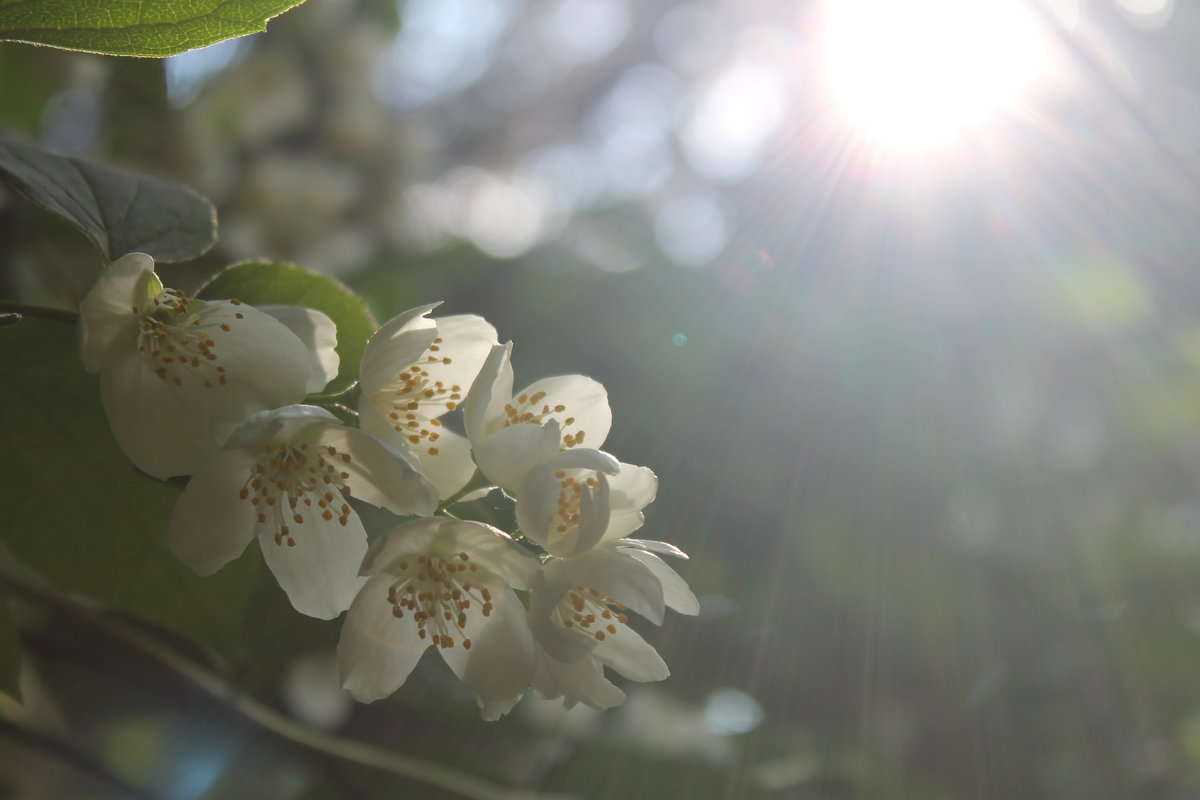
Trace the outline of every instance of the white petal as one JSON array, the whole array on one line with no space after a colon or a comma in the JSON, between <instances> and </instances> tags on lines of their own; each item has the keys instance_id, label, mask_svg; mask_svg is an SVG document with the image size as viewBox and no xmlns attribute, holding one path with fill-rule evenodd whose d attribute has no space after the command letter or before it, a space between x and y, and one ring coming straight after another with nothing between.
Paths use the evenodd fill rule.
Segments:
<instances>
[{"instance_id":1,"label":"white petal","mask_svg":"<svg viewBox=\"0 0 1200 800\"><path fill-rule=\"evenodd\" d=\"M286 539L277 543L274 538L274 527L260 531L259 540L265 561L296 610L305 615L321 619L332 619L348 608L365 581L357 576L358 568L367 549L366 533L358 516L351 511L344 526L335 518L327 522L316 511L300 506L299 511L303 522L288 519L288 535L295 545L290 547Z\"/></svg>"},{"instance_id":2,"label":"white petal","mask_svg":"<svg viewBox=\"0 0 1200 800\"><path fill-rule=\"evenodd\" d=\"M85 369L90 372L99 372L121 355L136 348L136 340L139 328L138 314L134 309L143 305L161 290L161 284L154 274L154 260L144 253L130 253L109 264L81 303L79 310L81 354Z\"/></svg>"},{"instance_id":3,"label":"white petal","mask_svg":"<svg viewBox=\"0 0 1200 800\"><path fill-rule=\"evenodd\" d=\"M349 477L345 478L353 496L360 500L399 514L432 514L438 503L436 488L400 454L363 431L338 425L322 427L315 441L318 445L335 447L341 453L350 457L342 460L341 468Z\"/></svg>"},{"instance_id":4,"label":"white petal","mask_svg":"<svg viewBox=\"0 0 1200 800\"><path fill-rule=\"evenodd\" d=\"M626 538L618 543L622 549L631 547L648 552L652 552L662 555L666 555L685 560L689 558L686 553L674 545L666 542L652 540L630 539Z\"/></svg>"},{"instance_id":5,"label":"white petal","mask_svg":"<svg viewBox=\"0 0 1200 800\"><path fill-rule=\"evenodd\" d=\"M612 417L606 389L595 380L581 375L568 375L541 379L522 390L521 395L532 395L542 392L546 393L544 404L554 408L559 405L565 406L565 410L560 412L551 410L544 418L557 420L561 425L563 437L571 436L578 438L579 442L593 448L600 448L607 436L611 427ZM567 424L569 418L572 422Z\"/></svg>"},{"instance_id":6,"label":"white petal","mask_svg":"<svg viewBox=\"0 0 1200 800\"><path fill-rule=\"evenodd\" d=\"M544 699L564 698L564 706L570 708L579 701L599 711L622 704L626 694L605 678L602 665L596 659L589 657L573 663L565 663L552 658L543 652L539 652L533 688Z\"/></svg>"},{"instance_id":7,"label":"white petal","mask_svg":"<svg viewBox=\"0 0 1200 800\"><path fill-rule=\"evenodd\" d=\"M502 429L480 441L473 441L475 462L487 478L514 495L518 493L525 474L535 465L545 462L559 452L561 437L557 423L552 422L545 425L521 424Z\"/></svg>"},{"instance_id":8,"label":"white petal","mask_svg":"<svg viewBox=\"0 0 1200 800\"><path fill-rule=\"evenodd\" d=\"M661 624L665 608L662 584L650 569L628 553L619 551L609 545L601 545L575 558L549 561L544 568L548 581L577 584L594 589L635 611L656 624Z\"/></svg>"},{"instance_id":9,"label":"white petal","mask_svg":"<svg viewBox=\"0 0 1200 800\"><path fill-rule=\"evenodd\" d=\"M512 342L501 345L496 345L492 348L471 387L467 396L464 409L464 424L468 439L476 446L490 431L489 426L502 424L504 404L512 398L513 372L510 361Z\"/></svg>"},{"instance_id":10,"label":"white petal","mask_svg":"<svg viewBox=\"0 0 1200 800\"><path fill-rule=\"evenodd\" d=\"M422 517L403 524L373 539L370 543L360 568L360 575L371 576L385 572L395 562L409 556L427 553L433 540L444 526L448 525L452 520L444 517Z\"/></svg>"},{"instance_id":11,"label":"white petal","mask_svg":"<svg viewBox=\"0 0 1200 800\"><path fill-rule=\"evenodd\" d=\"M238 425L229 436L225 444L225 448L248 447L273 441L291 441L302 432L317 425L325 427L341 425L340 420L327 410L317 406L298 404L294 404L253 414Z\"/></svg>"},{"instance_id":12,"label":"white petal","mask_svg":"<svg viewBox=\"0 0 1200 800\"><path fill-rule=\"evenodd\" d=\"M403 524L374 540L369 547L360 571L361 575L373 575L386 571L395 562L412 555L442 551L446 553L467 552L472 560L482 569L500 576L508 586L524 589L528 587L539 566L537 560L523 551L502 531L484 523L440 517L425 517Z\"/></svg>"},{"instance_id":13,"label":"white petal","mask_svg":"<svg viewBox=\"0 0 1200 800\"><path fill-rule=\"evenodd\" d=\"M367 343L361 360L359 380L364 397L375 393L392 381L397 375L415 362L428 348L436 336L436 323L426 317L440 303L435 303L407 310L394 317L379 328Z\"/></svg>"},{"instance_id":14,"label":"white petal","mask_svg":"<svg viewBox=\"0 0 1200 800\"><path fill-rule=\"evenodd\" d=\"M619 472L610 479L610 488L613 494L614 505L630 508L641 509L653 502L657 493L658 479L654 472L646 467L621 463L619 467Z\"/></svg>"},{"instance_id":15,"label":"white petal","mask_svg":"<svg viewBox=\"0 0 1200 800\"><path fill-rule=\"evenodd\" d=\"M115 438L123 451L139 469L159 479L192 474L204 466L215 454L217 447L210 428L208 405L204 396L189 386L177 386L155 374L136 350L132 351L112 363L102 372L100 383L102 402Z\"/></svg>"},{"instance_id":16,"label":"white petal","mask_svg":"<svg viewBox=\"0 0 1200 800\"><path fill-rule=\"evenodd\" d=\"M257 509L247 500L241 499L240 492L249 477L255 459L243 450L231 450L219 454L192 478L176 503L168 526L166 545L177 557L200 575L210 575L240 555L254 535Z\"/></svg>"},{"instance_id":17,"label":"white petal","mask_svg":"<svg viewBox=\"0 0 1200 800\"><path fill-rule=\"evenodd\" d=\"M496 593L493 613L486 623L470 634L472 647L468 650L458 645L438 650L456 675L473 689L479 697L481 709L489 702L518 698L531 683L534 672L534 653L532 637L520 602L511 591L502 588Z\"/></svg>"},{"instance_id":18,"label":"white petal","mask_svg":"<svg viewBox=\"0 0 1200 800\"><path fill-rule=\"evenodd\" d=\"M596 470L612 475L617 475L620 471L622 466L615 457L605 452L592 448L577 447L572 449L560 452L548 462L555 469L570 469L575 468Z\"/></svg>"},{"instance_id":19,"label":"white petal","mask_svg":"<svg viewBox=\"0 0 1200 800\"><path fill-rule=\"evenodd\" d=\"M387 592L394 578L387 574L374 577L365 584L351 605L343 624L337 652L337 661L343 687L361 702L370 702L388 696L402 685L428 646L426 640L418 639L416 625L410 613L399 619L393 615Z\"/></svg>"},{"instance_id":20,"label":"white petal","mask_svg":"<svg viewBox=\"0 0 1200 800\"><path fill-rule=\"evenodd\" d=\"M644 525L644 516L641 510L655 499L658 483L656 475L649 468L625 464L621 464L619 473L610 479L610 490L612 502L612 510L608 527L603 536L603 540L608 541L623 538Z\"/></svg>"},{"instance_id":21,"label":"white petal","mask_svg":"<svg viewBox=\"0 0 1200 800\"><path fill-rule=\"evenodd\" d=\"M615 669L627 678L634 681L643 682L663 680L669 676L669 669L656 650L631 628L625 626L620 629L618 634L609 636L598 644L593 651L593 656L602 663Z\"/></svg>"},{"instance_id":22,"label":"white petal","mask_svg":"<svg viewBox=\"0 0 1200 800\"><path fill-rule=\"evenodd\" d=\"M451 359L449 364L431 365L431 377L441 380L445 385L461 385L464 397L474 382L488 356L497 343L497 335L493 326L477 315L456 315L434 319L437 326L437 337L443 339L435 356Z\"/></svg>"},{"instance_id":23,"label":"white petal","mask_svg":"<svg viewBox=\"0 0 1200 800\"><path fill-rule=\"evenodd\" d=\"M427 448L416 448L416 452L422 471L437 489L440 498L448 498L463 487L475 475L476 467L471 455L471 445L465 437L457 433L441 428L439 437L436 443L437 453L432 455Z\"/></svg>"},{"instance_id":24,"label":"white petal","mask_svg":"<svg viewBox=\"0 0 1200 800\"><path fill-rule=\"evenodd\" d=\"M633 557L646 566L661 581L665 605L680 613L694 615L699 614L699 602L685 580L654 554L633 548L619 548L624 552Z\"/></svg>"},{"instance_id":25,"label":"white petal","mask_svg":"<svg viewBox=\"0 0 1200 800\"><path fill-rule=\"evenodd\" d=\"M214 418L224 421L240 421L257 412L299 402L307 393L306 389L312 370L309 353L303 342L274 317L244 304L234 304L230 301L205 302L197 315L201 321L199 329L214 342L212 349L216 356L211 366L224 368L227 384L209 389ZM230 330L222 329L221 324L229 325Z\"/></svg>"},{"instance_id":26,"label":"white petal","mask_svg":"<svg viewBox=\"0 0 1200 800\"><path fill-rule=\"evenodd\" d=\"M559 502L563 489L556 472L559 466L557 458L550 462L532 467L522 482L516 509L516 518L522 532L553 555L564 558L577 555L589 549L599 540L609 525L610 512L607 476L598 472L584 472L584 476L594 476L598 485L594 487L584 484L580 491L577 523L568 523L560 517ZM566 527L565 531L558 531L559 526Z\"/></svg>"},{"instance_id":27,"label":"white petal","mask_svg":"<svg viewBox=\"0 0 1200 800\"><path fill-rule=\"evenodd\" d=\"M294 335L303 342L309 354L311 370L306 388L308 394L319 392L338 374L340 360L336 351L337 337L336 324L326 314L313 309L297 306L275 305L264 305L256 308L281 322Z\"/></svg>"}]
</instances>

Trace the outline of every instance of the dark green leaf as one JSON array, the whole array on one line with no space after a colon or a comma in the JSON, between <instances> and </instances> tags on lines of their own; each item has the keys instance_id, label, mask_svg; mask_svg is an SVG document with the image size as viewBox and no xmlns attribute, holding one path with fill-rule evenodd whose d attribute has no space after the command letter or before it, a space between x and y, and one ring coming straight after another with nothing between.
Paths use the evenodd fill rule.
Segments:
<instances>
[{"instance_id":1,"label":"dark green leaf","mask_svg":"<svg viewBox=\"0 0 1200 800\"><path fill-rule=\"evenodd\" d=\"M26 144L0 139L0 174L5 175L19 192L34 203L68 220L90 238L108 261L137 250L162 261L175 261L193 258L208 250L216 241L216 214L210 202L192 190L172 181L133 173L77 158L55 155Z\"/></svg>"},{"instance_id":2,"label":"dark green leaf","mask_svg":"<svg viewBox=\"0 0 1200 800\"><path fill-rule=\"evenodd\" d=\"M236 298L255 306L277 304L302 306L323 312L333 320L337 327L337 350L340 360L339 374L325 389L321 396L336 396L351 388L357 378L359 365L365 344L378 326L361 298L336 280L289 264L253 261L235 265L218 274L199 291L199 297L206 299L223 299Z\"/></svg>"},{"instance_id":3,"label":"dark green leaf","mask_svg":"<svg viewBox=\"0 0 1200 800\"><path fill-rule=\"evenodd\" d=\"M0 38L68 49L115 55L164 57L231 38L265 30L268 20L299 4L303 0L139 0L135 2L118 2L114 0L0 0Z\"/></svg>"},{"instance_id":4,"label":"dark green leaf","mask_svg":"<svg viewBox=\"0 0 1200 800\"><path fill-rule=\"evenodd\" d=\"M0 692L20 701L19 679L20 661L19 644L16 624L10 605L9 594L0 587Z\"/></svg>"},{"instance_id":5,"label":"dark green leaf","mask_svg":"<svg viewBox=\"0 0 1200 800\"><path fill-rule=\"evenodd\" d=\"M18 559L63 592L80 595L172 629L221 654L231 655L259 571L255 560L242 558L208 578L199 578L167 551L162 542L169 516L180 489L138 473L115 443L99 400L98 380L82 370L77 353L76 331L73 325L25 316L19 323L0 329L0 400L7 417L0 429L0 485L4 486L4 516L0 537Z\"/></svg>"}]
</instances>

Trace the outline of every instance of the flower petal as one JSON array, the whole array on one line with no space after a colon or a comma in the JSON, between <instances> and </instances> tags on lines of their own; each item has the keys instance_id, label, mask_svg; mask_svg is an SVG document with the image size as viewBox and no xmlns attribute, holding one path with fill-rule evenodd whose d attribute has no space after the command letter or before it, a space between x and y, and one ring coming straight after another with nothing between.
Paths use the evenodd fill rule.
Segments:
<instances>
[{"instance_id":1,"label":"flower petal","mask_svg":"<svg viewBox=\"0 0 1200 800\"><path fill-rule=\"evenodd\" d=\"M228 301L204 302L197 313L199 333L206 334L213 343L212 350L215 356L211 366L223 368L227 383L208 390L213 416L218 420L238 422L258 412L298 402L304 398L312 370L309 352L303 342L275 318L247 305Z\"/></svg>"},{"instance_id":2,"label":"flower petal","mask_svg":"<svg viewBox=\"0 0 1200 800\"><path fill-rule=\"evenodd\" d=\"M394 579L387 574L374 577L364 585L351 605L344 621L337 651L337 661L343 687L361 702L371 702L390 695L403 684L427 648L427 641L418 638L416 625L411 614L398 619L393 614L393 607L388 600L388 590Z\"/></svg>"},{"instance_id":3,"label":"flower petal","mask_svg":"<svg viewBox=\"0 0 1200 800\"><path fill-rule=\"evenodd\" d=\"M544 572L549 583L579 585L596 590L633 610L656 624L661 624L665 608L662 585L658 578L650 569L627 552L619 551L611 545L603 544L575 558L552 560L545 565Z\"/></svg>"},{"instance_id":4,"label":"flower petal","mask_svg":"<svg viewBox=\"0 0 1200 800\"><path fill-rule=\"evenodd\" d=\"M338 425L322 426L314 441L319 445L335 447L343 456L341 468L347 474L346 483L355 498L398 514L432 514L438 503L437 490L404 456L363 431Z\"/></svg>"},{"instance_id":5,"label":"flower petal","mask_svg":"<svg viewBox=\"0 0 1200 800\"><path fill-rule=\"evenodd\" d=\"M516 504L516 518L522 532L555 556L565 558L577 555L589 549L599 540L609 526L610 502L607 476L599 471L575 472L577 477L568 476L565 480L576 480L575 485L568 487L560 478L560 459L556 458L545 464L536 465L529 470L521 485L519 499Z\"/></svg>"},{"instance_id":6,"label":"flower petal","mask_svg":"<svg viewBox=\"0 0 1200 800\"><path fill-rule=\"evenodd\" d=\"M540 697L551 700L562 696L566 708L570 708L581 702L597 710L610 708L624 703L625 693L606 679L602 665L596 659L588 657L573 663L560 662L539 650L533 688Z\"/></svg>"},{"instance_id":7,"label":"flower petal","mask_svg":"<svg viewBox=\"0 0 1200 800\"><path fill-rule=\"evenodd\" d=\"M298 306L276 305L266 305L256 307L280 322L306 346L310 359L311 370L306 388L308 394L319 392L339 373L340 359L336 351L337 329L333 320L320 311Z\"/></svg>"},{"instance_id":8,"label":"flower petal","mask_svg":"<svg viewBox=\"0 0 1200 800\"><path fill-rule=\"evenodd\" d=\"M575 446L582 443L597 449L602 445L611 428L612 416L606 389L594 379L580 375L567 375L541 379L522 390L521 395L535 395L545 391L544 403L552 409L544 416L544 421L552 419L559 422L564 440L573 440ZM554 410L559 406L565 407L562 411Z\"/></svg>"},{"instance_id":9,"label":"flower petal","mask_svg":"<svg viewBox=\"0 0 1200 800\"><path fill-rule=\"evenodd\" d=\"M424 554L439 550L449 553L466 552L479 567L501 577L509 587L523 589L528 587L539 566L537 560L519 549L507 534L494 527L481 522L438 517L423 517L398 526L371 542L360 570L361 575L374 575L387 571L393 563L415 554Z\"/></svg>"},{"instance_id":10,"label":"flower petal","mask_svg":"<svg viewBox=\"0 0 1200 800\"><path fill-rule=\"evenodd\" d=\"M512 398L513 372L510 361L513 342L493 346L473 383L465 401L464 422L467 437L476 447L490 431L488 426L502 424L505 404Z\"/></svg>"},{"instance_id":11,"label":"flower petal","mask_svg":"<svg viewBox=\"0 0 1200 800\"><path fill-rule=\"evenodd\" d=\"M608 637L597 644L593 651L593 657L602 663L615 669L627 678L639 682L658 681L669 677L669 668L655 649L630 627L624 626L617 635Z\"/></svg>"},{"instance_id":12,"label":"flower petal","mask_svg":"<svg viewBox=\"0 0 1200 800\"><path fill-rule=\"evenodd\" d=\"M435 319L439 349L435 355L443 359L443 363L437 366L436 372L430 370L433 376L447 385L461 385L465 396L474 382L482 366L497 343L496 329L482 317L475 315L454 315Z\"/></svg>"},{"instance_id":13,"label":"flower petal","mask_svg":"<svg viewBox=\"0 0 1200 800\"><path fill-rule=\"evenodd\" d=\"M340 420L327 410L317 406L301 404L293 404L282 407L256 413L243 420L231 433L225 443L225 449L237 447L250 447L272 441L291 441L302 431L311 428L318 423L325 425L341 425Z\"/></svg>"},{"instance_id":14,"label":"flower petal","mask_svg":"<svg viewBox=\"0 0 1200 800\"><path fill-rule=\"evenodd\" d=\"M216 452L217 446L210 428L207 399L200 393L177 386L153 373L138 351L132 348L127 354L108 365L101 374L100 385L102 402L115 438L123 451L139 469L159 479L192 474L204 466Z\"/></svg>"},{"instance_id":15,"label":"flower petal","mask_svg":"<svg viewBox=\"0 0 1200 800\"><path fill-rule=\"evenodd\" d=\"M100 372L125 351L135 349L139 326L137 309L161 290L161 285L154 273L154 261L149 255L142 253L130 253L109 264L81 303L79 309L81 355L86 371Z\"/></svg>"},{"instance_id":16,"label":"flower petal","mask_svg":"<svg viewBox=\"0 0 1200 800\"><path fill-rule=\"evenodd\" d=\"M654 554L639 549L621 547L620 551L636 559L650 570L661 583L665 604L677 612L696 616L699 612L699 602L685 580Z\"/></svg>"},{"instance_id":17,"label":"flower petal","mask_svg":"<svg viewBox=\"0 0 1200 800\"><path fill-rule=\"evenodd\" d=\"M475 462L487 478L513 494L519 492L522 479L532 467L548 460L559 452L561 438L558 423L552 422L545 425L521 424L502 429L480 441L473 441Z\"/></svg>"},{"instance_id":18,"label":"flower petal","mask_svg":"<svg viewBox=\"0 0 1200 800\"><path fill-rule=\"evenodd\" d=\"M619 473L609 480L612 509L608 529L604 532L603 540L608 541L623 538L644 525L644 516L641 510L655 499L659 480L653 471L645 467L621 463Z\"/></svg>"},{"instance_id":19,"label":"flower petal","mask_svg":"<svg viewBox=\"0 0 1200 800\"><path fill-rule=\"evenodd\" d=\"M305 615L321 619L332 619L349 607L365 581L356 574L367 548L367 537L359 517L351 511L344 526L335 518L326 522L320 514L307 509L299 515L302 521L288 520L288 536L276 542L274 526L266 530L260 529L259 540L265 561L296 610Z\"/></svg>"},{"instance_id":20,"label":"flower petal","mask_svg":"<svg viewBox=\"0 0 1200 800\"><path fill-rule=\"evenodd\" d=\"M394 317L378 329L365 346L360 364L359 382L364 397L374 394L396 378L399 373L411 365L427 350L437 335L436 322L425 316L441 303L434 303L407 310Z\"/></svg>"},{"instance_id":21,"label":"flower petal","mask_svg":"<svg viewBox=\"0 0 1200 800\"><path fill-rule=\"evenodd\" d=\"M662 555L666 555L686 560L690 557L686 553L674 545L666 542L651 540L630 539L626 538L618 542L621 548L633 547L637 549Z\"/></svg>"},{"instance_id":22,"label":"flower petal","mask_svg":"<svg viewBox=\"0 0 1200 800\"><path fill-rule=\"evenodd\" d=\"M192 478L176 503L168 525L166 545L175 555L202 577L211 574L239 556L254 536L256 509L246 500L242 500L239 493L249 477L255 458L243 450L231 450L220 453Z\"/></svg>"},{"instance_id":23,"label":"flower petal","mask_svg":"<svg viewBox=\"0 0 1200 800\"><path fill-rule=\"evenodd\" d=\"M488 713L497 713L498 707L487 708L489 703L511 700L510 708L530 684L534 674L534 655L533 640L520 602L511 591L502 587L493 595L496 604L488 622L472 633L470 650L457 646L440 650L441 655L459 678L472 687L478 696L481 709Z\"/></svg>"},{"instance_id":24,"label":"flower petal","mask_svg":"<svg viewBox=\"0 0 1200 800\"><path fill-rule=\"evenodd\" d=\"M432 454L428 449L417 449L416 454L420 462L421 470L437 489L439 497L448 498L462 488L475 475L476 467L471 455L471 447L469 441L462 435L442 428L436 444L437 452Z\"/></svg>"}]
</instances>

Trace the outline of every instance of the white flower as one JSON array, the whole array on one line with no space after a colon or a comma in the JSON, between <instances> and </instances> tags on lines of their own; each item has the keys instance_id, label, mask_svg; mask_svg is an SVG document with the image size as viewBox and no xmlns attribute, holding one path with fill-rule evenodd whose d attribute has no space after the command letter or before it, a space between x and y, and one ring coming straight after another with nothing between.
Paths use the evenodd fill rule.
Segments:
<instances>
[{"instance_id":1,"label":"white flower","mask_svg":"<svg viewBox=\"0 0 1200 800\"><path fill-rule=\"evenodd\" d=\"M511 493L518 492L523 478L531 467L547 461L557 453L586 443L598 448L608 435L612 418L606 391L597 381L581 375L558 376L539 380L516 395L512 393L513 373L510 361L511 343L494 346L468 394L463 414L467 435L473 448L476 463L485 476Z\"/></svg>"},{"instance_id":2,"label":"white flower","mask_svg":"<svg viewBox=\"0 0 1200 800\"><path fill-rule=\"evenodd\" d=\"M475 690L484 718L495 719L510 710L530 684L534 669L533 644L522 604L509 587L527 588L538 563L520 551L503 532L483 523L436 517L407 522L373 543L360 573L368 578L346 615L338 648L338 663L343 685L356 698L367 703L389 695L402 685L424 652L434 646L458 677Z\"/></svg>"},{"instance_id":3,"label":"white flower","mask_svg":"<svg viewBox=\"0 0 1200 800\"><path fill-rule=\"evenodd\" d=\"M608 540L575 558L550 559L535 580L528 614L537 645L538 663L532 688L545 699L563 698L567 708L581 702L599 710L619 704L625 696L603 676L603 666L612 667L630 680L645 682L665 679L670 671L653 647L628 625L627 610L634 611L660 625L667 606L684 614L698 614L698 602L686 583L651 550L686 558L682 551L664 543L625 539Z\"/></svg>"},{"instance_id":4,"label":"white flower","mask_svg":"<svg viewBox=\"0 0 1200 800\"><path fill-rule=\"evenodd\" d=\"M177 556L201 575L211 574L241 554L250 540L257 535L266 563L299 612L323 619L335 617L349 606L362 582L357 573L367 549L366 534L358 517L345 500L348 495L399 514L432 513L437 503L436 489L398 453L362 431L343 426L333 415L318 407L297 405L257 414L238 426L221 452L191 479L172 512L166 543Z\"/></svg>"},{"instance_id":5,"label":"white flower","mask_svg":"<svg viewBox=\"0 0 1200 800\"><path fill-rule=\"evenodd\" d=\"M569 558L580 555L602 542L620 539L641 527L644 521L643 508L655 499L658 479L649 468L619 463L609 454L586 448L575 448L559 453L546 462L531 467L522 481L516 504L516 517L522 533L544 548L552 557Z\"/></svg>"},{"instance_id":6,"label":"white flower","mask_svg":"<svg viewBox=\"0 0 1200 800\"><path fill-rule=\"evenodd\" d=\"M86 370L100 373L101 399L117 442L138 468L160 479L193 473L210 459L232 427L254 413L303 400L310 384L321 380L336 357L328 353L310 354L304 343L276 318L234 300L205 302L189 299L176 290L164 288L154 272L151 256L132 252L109 265L80 306L81 355ZM327 332L334 324L319 312L304 310L308 325ZM330 339L324 331L313 341Z\"/></svg>"},{"instance_id":7,"label":"white flower","mask_svg":"<svg viewBox=\"0 0 1200 800\"><path fill-rule=\"evenodd\" d=\"M437 303L405 311L382 326L365 346L360 369L361 398L359 408L361 427L395 447L411 451L419 458L423 471L438 488L442 497L450 496L468 482L475 471L468 441L461 435L446 429L438 418L458 408L492 347L496 344L496 330L479 316L465 315L431 319L426 316Z\"/></svg>"}]
</instances>

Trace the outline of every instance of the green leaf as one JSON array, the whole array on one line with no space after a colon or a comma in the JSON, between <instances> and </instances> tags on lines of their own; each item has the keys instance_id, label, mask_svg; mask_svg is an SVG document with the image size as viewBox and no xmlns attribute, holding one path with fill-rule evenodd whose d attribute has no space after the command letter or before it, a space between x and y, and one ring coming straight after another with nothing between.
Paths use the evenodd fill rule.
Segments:
<instances>
[{"instance_id":1,"label":"green leaf","mask_svg":"<svg viewBox=\"0 0 1200 800\"><path fill-rule=\"evenodd\" d=\"M9 594L0 587L0 692L20 701L19 683L20 657L17 627L11 608Z\"/></svg>"},{"instance_id":2,"label":"green leaf","mask_svg":"<svg viewBox=\"0 0 1200 800\"><path fill-rule=\"evenodd\" d=\"M130 252L144 252L161 261L176 261L192 258L206 252L216 241L216 211L208 200L185 186L165 179L137 174L81 159L53 154L25 144L0 138L0 175L6 175L15 189L35 204L68 220L92 240L108 261Z\"/></svg>"},{"instance_id":3,"label":"green leaf","mask_svg":"<svg viewBox=\"0 0 1200 800\"><path fill-rule=\"evenodd\" d=\"M344 285L332 278L285 263L254 261L233 265L217 275L197 293L201 299L225 299L236 298L255 306L275 304L304 306L323 312L333 320L337 327L337 350L340 360L339 374L327 386L320 396L331 397L344 393L354 385L365 344L378 326L363 300Z\"/></svg>"},{"instance_id":4,"label":"green leaf","mask_svg":"<svg viewBox=\"0 0 1200 800\"><path fill-rule=\"evenodd\" d=\"M268 20L299 4L304 0L138 0L132 3L113 0L0 0L0 39L113 55L165 57L234 37L264 31Z\"/></svg>"},{"instance_id":5,"label":"green leaf","mask_svg":"<svg viewBox=\"0 0 1200 800\"><path fill-rule=\"evenodd\" d=\"M4 486L4 516L0 538L24 565L36 572L62 592L82 596L171 629L224 656L233 654L246 607L260 572L254 559L240 558L209 578L199 578L167 551L162 541L171 510L180 490L139 473L120 450L112 436L99 400L98 379L84 372L77 356L76 330L71 324L25 316L19 323L0 329L0 402L7 416L0 430L0 485Z\"/></svg>"}]
</instances>

